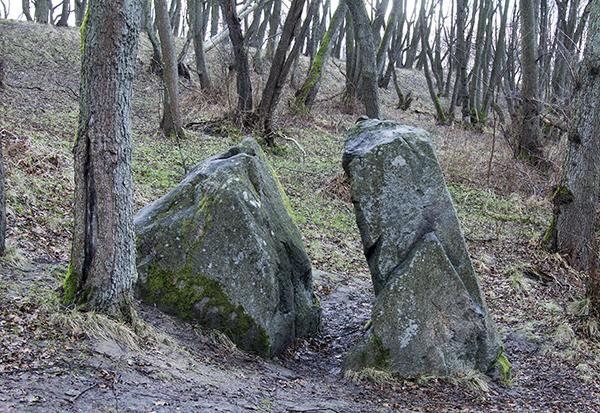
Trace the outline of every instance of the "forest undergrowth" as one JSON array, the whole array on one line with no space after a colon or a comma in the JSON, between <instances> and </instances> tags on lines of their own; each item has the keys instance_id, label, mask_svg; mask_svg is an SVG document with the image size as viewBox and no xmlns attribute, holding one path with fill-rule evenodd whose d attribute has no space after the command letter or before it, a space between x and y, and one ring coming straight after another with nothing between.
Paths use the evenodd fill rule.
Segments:
<instances>
[{"instance_id":1,"label":"forest undergrowth","mask_svg":"<svg viewBox=\"0 0 600 413\"><path fill-rule=\"evenodd\" d=\"M398 70L402 88L416 98L408 111L396 110L397 98L393 89L381 91L383 117L425 129L431 134L482 288L513 367L511 383L496 382L477 374L445 379L432 377L398 378L374 370L350 383L338 377L343 356L360 337L374 299L341 161L346 133L362 113L358 102L351 109L340 104L345 79L336 60L329 67L312 114L292 115L293 90L287 87L273 121L278 133L276 149L264 149L288 196L314 270L314 289L323 306L324 331L297 341L272 362L239 352L222 334L198 329L136 302L137 319L133 325L120 324L97 314L85 313L58 305L58 290L68 266L72 226L73 173L72 148L77 127L79 68L79 33L76 29L0 20L0 54L4 57L5 89L0 91L0 132L6 172L8 229L6 254L0 261L0 411L262 411L285 412L455 411L600 412L600 352L598 322L587 315L583 274L570 269L563 257L545 252L539 244L551 216L550 197L560 175L562 147L559 141L547 146L548 170L543 172L513 157L511 125L491 124L469 130L458 124L436 125L423 74L414 70ZM184 177L186 169L250 136L261 138L225 116L235 107L235 74L227 73L232 53L222 46L207 55L216 88L210 94L199 90L197 81L180 80L185 134L179 141L165 138L159 130L161 103L160 78L147 71L152 48L142 35L133 101L133 163L136 211L166 193ZM268 73L254 73L254 93L257 98ZM300 73L306 73L307 61L301 61Z\"/></svg>"}]
</instances>

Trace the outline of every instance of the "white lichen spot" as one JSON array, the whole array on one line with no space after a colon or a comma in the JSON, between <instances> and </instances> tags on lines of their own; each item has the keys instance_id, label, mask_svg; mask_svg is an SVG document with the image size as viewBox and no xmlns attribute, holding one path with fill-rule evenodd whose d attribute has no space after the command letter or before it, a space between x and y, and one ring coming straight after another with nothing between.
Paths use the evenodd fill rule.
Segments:
<instances>
[{"instance_id":1,"label":"white lichen spot","mask_svg":"<svg viewBox=\"0 0 600 413\"><path fill-rule=\"evenodd\" d=\"M408 320L409 325L398 338L400 348L404 348L408 346L413 337L417 334L419 327L415 320L412 319Z\"/></svg>"},{"instance_id":2,"label":"white lichen spot","mask_svg":"<svg viewBox=\"0 0 600 413\"><path fill-rule=\"evenodd\" d=\"M245 191L244 190L243 195L244 201L250 203L250 205L251 205L256 208L260 208L260 202L256 201L254 198L254 197L249 196L249 194Z\"/></svg>"},{"instance_id":3,"label":"white lichen spot","mask_svg":"<svg viewBox=\"0 0 600 413\"><path fill-rule=\"evenodd\" d=\"M405 159L400 155L399 155L392 161L392 165L396 167L401 167L406 165L407 163Z\"/></svg>"}]
</instances>

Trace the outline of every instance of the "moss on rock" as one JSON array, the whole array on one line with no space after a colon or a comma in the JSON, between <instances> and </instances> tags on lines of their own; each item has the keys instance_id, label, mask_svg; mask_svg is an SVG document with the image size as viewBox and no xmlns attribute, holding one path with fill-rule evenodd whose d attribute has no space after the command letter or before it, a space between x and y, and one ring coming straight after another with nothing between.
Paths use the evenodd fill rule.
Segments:
<instances>
[{"instance_id":1,"label":"moss on rock","mask_svg":"<svg viewBox=\"0 0 600 413\"><path fill-rule=\"evenodd\" d=\"M178 271L170 271L155 267L148 269L147 283L141 284L140 292L144 300L156 304L164 310L176 314L189 321L197 321L204 327L221 330L227 334L236 345L249 351L254 352L263 357L269 357L269 339L265 331L247 314L242 306L233 304L224 292L219 282L197 274L193 274L189 265Z\"/></svg>"}]
</instances>

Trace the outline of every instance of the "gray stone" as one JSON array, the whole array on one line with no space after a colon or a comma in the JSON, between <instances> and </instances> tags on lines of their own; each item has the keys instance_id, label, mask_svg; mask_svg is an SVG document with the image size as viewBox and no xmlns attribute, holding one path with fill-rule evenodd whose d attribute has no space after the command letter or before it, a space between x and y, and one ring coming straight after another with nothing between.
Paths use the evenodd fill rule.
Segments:
<instances>
[{"instance_id":1,"label":"gray stone","mask_svg":"<svg viewBox=\"0 0 600 413\"><path fill-rule=\"evenodd\" d=\"M495 365L502 351L502 345L479 286L462 234L456 213L432 144L427 132L388 121L364 120L357 123L349 133L343 160L343 166L350 180L352 198L365 253L370 269L377 299L373 311L370 326L361 342L346 356L344 370L358 371L366 367L379 367L406 377L422 374L451 375L476 369L486 373Z\"/></svg>"},{"instance_id":2,"label":"gray stone","mask_svg":"<svg viewBox=\"0 0 600 413\"><path fill-rule=\"evenodd\" d=\"M250 138L228 151L198 164L179 185L162 198L142 209L135 217L137 244L138 293L143 299L185 319L197 321L203 326L223 330L240 348L268 357L279 354L289 343L301 336L319 330L321 323L321 310L313 294L311 266L298 230L288 209L286 197L257 143Z\"/></svg>"}]
</instances>

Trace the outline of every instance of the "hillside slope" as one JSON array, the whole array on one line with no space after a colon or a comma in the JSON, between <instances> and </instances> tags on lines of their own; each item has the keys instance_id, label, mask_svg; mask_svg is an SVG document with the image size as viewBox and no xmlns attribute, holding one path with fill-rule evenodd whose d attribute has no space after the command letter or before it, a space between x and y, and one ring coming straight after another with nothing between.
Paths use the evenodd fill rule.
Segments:
<instances>
[{"instance_id":1,"label":"hillside slope","mask_svg":"<svg viewBox=\"0 0 600 413\"><path fill-rule=\"evenodd\" d=\"M572 271L559 256L549 255L537 247L550 215L549 189L557 178L557 170L543 175L514 159L500 127L471 132L456 125L438 126L433 120L423 79L418 71L399 70L402 87L419 97L409 112L396 110L394 91L382 91L384 117L427 129L432 135L491 312L497 324L515 372L511 387L476 375L443 380L423 377L400 381L378 371L357 384L339 378L342 357L360 337L374 297L341 167L344 134L362 112L349 113L339 102L344 80L339 61L332 62L312 116L294 116L288 112L292 90L286 90L275 117L279 148L267 154L288 195L313 264L318 271L313 282L324 311L324 331L296 342L277 359L269 362L239 352L219 333L203 331L136 303L138 318L134 326L125 326L98 315L61 307L56 296L67 266L70 247L73 185L71 149L77 126L78 99L79 34L77 30L0 19L0 53L5 60L5 89L0 91L0 126L7 180L8 210L7 254L0 261L0 411L68 412L73 411L205 412L262 410L276 412L467 411L600 412L600 347L589 335L593 319L574 313L572 304L584 296L583 274ZM206 157L222 151L252 133L222 118L235 104L235 75L227 72L230 56L226 48L213 49L207 58L218 89L211 96L199 92L196 81L182 80L182 106L187 137L180 142L163 138L158 128L161 104L160 79L147 71L152 48L142 35L133 103L135 204L136 210L164 194L182 179L185 170ZM256 96L269 73L253 73Z\"/></svg>"}]
</instances>

